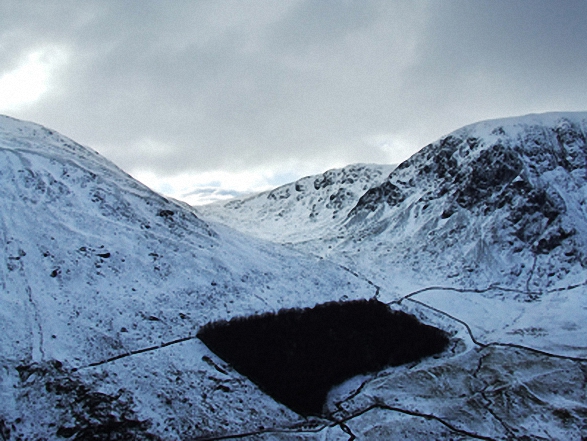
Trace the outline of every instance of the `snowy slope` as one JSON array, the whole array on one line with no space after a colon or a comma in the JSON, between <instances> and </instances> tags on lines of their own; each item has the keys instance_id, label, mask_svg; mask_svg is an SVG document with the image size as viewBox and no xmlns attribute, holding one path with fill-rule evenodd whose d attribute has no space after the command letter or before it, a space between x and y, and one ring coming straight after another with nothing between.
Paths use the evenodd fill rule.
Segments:
<instances>
[{"instance_id":1,"label":"snowy slope","mask_svg":"<svg viewBox=\"0 0 587 441\"><path fill-rule=\"evenodd\" d=\"M439 315L437 319L463 326L475 351L467 351L435 370L425 369L421 378L412 371L404 377L395 371L378 380L357 383L361 393L347 392L344 406L368 407L373 413L348 425L355 435L378 437L416 437L412 419L426 418L421 437L430 429L440 440L454 435L454 430L438 435L452 423L466 439L514 439L525 435L533 439L583 439L587 433L581 428L587 390L582 374L587 356L587 270L587 136L587 113L554 113L482 122L464 127L427 146L395 169L385 180L363 193L344 219L326 217L319 227L312 226L304 215L289 221L296 229L274 230L268 208L240 210L242 201L235 202L236 211L228 204L201 213L255 236L267 238L342 264L377 287L380 298L397 305ZM401 406L389 401L386 391L398 392L398 387L407 390L400 398ZM478 419L483 414L471 409L483 407L491 414ZM303 207L288 207L289 213L303 213ZM439 391L437 380L447 386L446 393ZM466 405L459 397L472 396Z\"/></svg>"},{"instance_id":2,"label":"snowy slope","mask_svg":"<svg viewBox=\"0 0 587 441\"><path fill-rule=\"evenodd\" d=\"M493 283L505 283L509 286L527 290L562 287L584 282L587 247L587 213L585 204L587 199L587 150L586 146L587 114L583 113L537 115L479 123L458 130L428 146L398 167L386 182L364 194L347 219L345 239L337 245L338 250L349 254L352 259L358 258L357 243L361 242L360 248L387 266L402 265L430 280L451 277L455 285L483 287Z\"/></svg>"},{"instance_id":3,"label":"snowy slope","mask_svg":"<svg viewBox=\"0 0 587 441\"><path fill-rule=\"evenodd\" d=\"M444 223L420 225L407 204L403 216L393 204L393 188L410 169L416 174L419 165L403 166L388 177L386 168L379 168L380 190L358 190L372 181L370 165L347 172L363 183L338 180L345 172L334 172L334 192L320 185L299 201L304 206L274 205L294 198L244 202L253 217L261 206L268 214L258 226L269 225L273 214L281 212L294 227L282 241L322 255L346 266L235 232L147 189L94 152L40 126L0 116L0 227L4 245L0 250L0 434L2 440L33 439L162 439L166 440L273 439L343 440L354 439L464 439L542 439L581 440L587 436L586 344L583 337L584 285L560 286L584 275L580 262L569 260L566 276L551 283L521 275L525 283L503 286L511 279L499 272L494 287L476 288L469 277L451 276L442 265L419 275L407 245L407 234L400 234L401 219L409 219L409 232ZM332 391L323 417L303 418L270 398L215 355L195 337L199 327L212 320L342 299L375 297L450 333L450 348L439 356L349 380ZM568 239L580 246L582 211L574 207L576 233L541 247L542 236L531 236L535 244L553 261ZM440 263L442 259L424 246L441 246L433 242L414 245L423 262ZM462 207L466 227L487 214L474 204ZM332 194L344 193L349 183L352 195L338 207L327 207ZM313 205L318 209L316 228L304 233ZM584 152L584 137L564 144ZM435 204L445 201L440 194L428 208L443 213ZM556 188L570 190L563 173ZM405 254L385 254L380 247L388 247ZM430 192L441 178L430 175ZM535 323L550 312L551 323ZM581 183L579 167L569 172ZM506 254L510 243L497 241ZM469 236L457 236L461 248ZM564 193L563 200L572 201L575 196ZM298 213L305 213L303 221L295 222ZM422 196L427 186L413 190ZM491 201L491 193L477 199ZM235 224L255 225L242 219ZM578 125L574 114L570 128ZM530 220L540 217L533 211Z\"/></svg>"},{"instance_id":4,"label":"snowy slope","mask_svg":"<svg viewBox=\"0 0 587 441\"><path fill-rule=\"evenodd\" d=\"M555 347L563 354L584 356L587 342L577 324L587 320L584 298L587 258L587 113L550 113L482 122L462 128L429 145L400 165L380 184L365 192L343 221L331 221L312 233L318 239L308 240L304 221L296 222L295 237L288 233L274 239L282 243L293 243L299 249L334 260L362 275L379 287L383 297L391 301L411 292L436 286L453 289L417 297L428 304L457 314L485 335L497 337L499 341L524 343L536 348ZM244 221L230 219L227 212L225 222L238 229ZM541 317L548 318L546 328L532 323ZM262 237L267 233L249 228L243 231ZM262 231L270 222L255 224ZM481 291L482 295L468 296L470 291ZM503 311L498 314L487 314L492 310Z\"/></svg>"},{"instance_id":5,"label":"snowy slope","mask_svg":"<svg viewBox=\"0 0 587 441\"><path fill-rule=\"evenodd\" d=\"M503 283L528 291L566 286L583 282L587 248L586 198L587 154L585 150L586 113L555 113L483 122L462 128L425 147L386 177L386 173L374 174L370 165L361 169L370 187L366 192L338 178L336 188L325 187L326 193L320 197L323 202L346 191L353 194L338 215L332 216L324 204L317 204L317 222L308 213L308 199L294 189L304 187L298 182L248 199L204 207L200 211L205 218L218 220L249 234L281 243L293 244L299 249L329 258L355 269L383 285L394 284L397 278L422 281L417 288L449 279L452 286L483 288L494 283ZM328 172L324 175L344 176L344 170ZM305 178L318 188L319 177Z\"/></svg>"},{"instance_id":6,"label":"snowy slope","mask_svg":"<svg viewBox=\"0 0 587 441\"><path fill-rule=\"evenodd\" d=\"M335 265L245 237L219 226L213 227L198 219L192 211L169 201L141 185L95 153L39 126L2 117L0 121L0 230L3 245L0 249L0 349L0 426L11 429L12 437L53 438L59 429L68 434L89 418L63 404L80 399L80 407L92 405L85 401L90 394L106 394L97 406L106 406L107 397L122 395L126 408L115 410L116 399L109 405L118 424L132 412L136 421L148 420L153 432L166 439L225 430L226 420L255 427L277 421L296 421L297 415L263 395L235 373L221 373L209 360L210 353L195 337L198 327L211 320L295 306L306 306L342 298L370 298L375 289ZM222 400L241 400L237 407L227 412ZM216 389L220 383L237 392L228 394ZM83 397L77 396L77 384L89 389Z\"/></svg>"},{"instance_id":7,"label":"snowy slope","mask_svg":"<svg viewBox=\"0 0 587 441\"><path fill-rule=\"evenodd\" d=\"M587 357L587 339L583 325L587 320L587 259L587 113L555 113L483 122L462 128L428 146L397 168L386 182L366 193L348 217L345 238L332 245L329 251L332 259L341 261L374 282L388 288L387 294L393 296L398 290L393 283L409 274L424 288L439 286L442 290L428 290L412 298L466 321L481 341L519 344L567 356Z\"/></svg>"},{"instance_id":8,"label":"snowy slope","mask_svg":"<svg viewBox=\"0 0 587 441\"><path fill-rule=\"evenodd\" d=\"M389 165L364 164L354 164L343 168L330 170L320 175L305 177L297 181L257 195L197 207L198 212L208 219L224 223L240 231L268 240L284 243L297 243L312 240L321 240L334 226L342 223L363 194L369 189L382 183L396 166Z\"/></svg>"}]
</instances>

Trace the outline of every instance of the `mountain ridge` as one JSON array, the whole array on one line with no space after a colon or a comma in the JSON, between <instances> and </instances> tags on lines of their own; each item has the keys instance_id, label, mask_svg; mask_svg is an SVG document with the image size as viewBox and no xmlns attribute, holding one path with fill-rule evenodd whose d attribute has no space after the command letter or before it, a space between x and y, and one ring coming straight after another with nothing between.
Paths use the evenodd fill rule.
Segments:
<instances>
[{"instance_id":1,"label":"mountain ridge","mask_svg":"<svg viewBox=\"0 0 587 441\"><path fill-rule=\"evenodd\" d=\"M217 221L226 223L234 228L261 238L281 242L289 242L281 236L291 237L291 241L299 242L319 238L333 221L342 221L363 192L385 179L396 165L362 164L353 164L339 169L332 169L321 174L304 177L296 181L271 190L241 198L195 207L197 212ZM304 222L304 228L291 231L290 225L299 221ZM303 237L296 237L303 232ZM288 236L288 230L293 234Z\"/></svg>"},{"instance_id":2,"label":"mountain ridge","mask_svg":"<svg viewBox=\"0 0 587 441\"><path fill-rule=\"evenodd\" d=\"M195 337L198 328L211 320L290 307L310 306L326 301L374 296L374 288L329 262L243 236L220 225L212 226L197 217L192 210L153 192L89 149L38 125L0 117L0 226L4 245L0 249L0 287L1 346L0 419L13 438L55 438L62 434L77 434L105 430L105 426L143 433L167 438L221 431L226 419L268 425L267 421L296 420L295 414L265 396L235 373L226 374L218 380L242 391L240 409L211 407L202 396L214 395L218 370L207 362L209 351ZM118 408L118 390L125 405ZM223 399L232 400L234 395L226 392ZM165 404L170 400L179 403L174 407ZM265 401L261 412L254 408ZM149 430L140 422L148 421ZM188 411L193 417L185 421Z\"/></svg>"},{"instance_id":3,"label":"mountain ridge","mask_svg":"<svg viewBox=\"0 0 587 441\"><path fill-rule=\"evenodd\" d=\"M270 232L272 222L252 210L241 215L256 220L243 228L246 221L237 217L238 213L222 211L229 203L202 210L204 217L218 220L250 234L295 246L299 249L327 257L347 266L362 265L362 273L374 280L379 276L367 267L378 267L372 260L361 263L360 250L378 260L391 254L398 255L387 266L397 266L407 259L413 262L402 271L421 273L430 273L422 265L443 267L437 274L424 274L428 284L443 280L448 275L459 286L483 287L509 276L509 282L528 289L548 283L547 257L552 253L560 253L553 260L569 260L570 254L577 254L574 264L579 263L579 268L565 267L565 271L582 273L587 237L583 222L573 222L573 217L584 219L586 157L584 151L587 114L579 112L559 112L485 121L461 128L427 146L397 167L381 182L373 181L369 189L358 196L346 208L347 216L332 220L320 213L328 222L323 223L319 232L300 216L295 231L284 235L283 229ZM501 253L487 252L492 243L501 242L526 255L523 259ZM541 277L533 276L533 260L537 255ZM447 250L456 250L449 260L438 256ZM432 258L423 262L410 254ZM580 283L571 273L569 284ZM429 234L438 235L439 239L430 240ZM500 237L499 229L507 233L507 237ZM511 276L505 275L506 267L512 270ZM469 250L455 249L456 244ZM475 283L471 278L478 278L482 283ZM390 278L380 275L386 283Z\"/></svg>"},{"instance_id":4,"label":"mountain ridge","mask_svg":"<svg viewBox=\"0 0 587 441\"><path fill-rule=\"evenodd\" d=\"M438 241L428 239L428 248L436 244L438 254L457 247L450 247L451 242L469 248L459 266L453 265L453 271L467 272L467 265L481 265L481 272L471 271L476 278L485 271L487 282L491 284L491 265L505 267L497 277L504 276L508 268L515 267L508 283L526 278L527 283L517 284L528 289L552 285L548 259L552 253L555 263L575 258L570 266L578 264L577 272L582 273L586 248L585 223L574 219L585 219L585 182L587 158L585 154L587 113L556 113L485 122L459 129L427 147L399 166L384 186L372 190L357 204L346 225L360 238L377 229L398 232L398 222L413 222L408 234L435 234L441 237ZM400 249L425 254L424 238L420 235L413 241L408 240ZM508 244L511 254L506 250L489 251L492 245ZM443 265L442 261L433 257L432 265ZM436 211L428 216L424 213L429 207ZM526 254L524 263L516 254ZM369 218L368 222L361 226L361 218ZM573 269L565 266L564 271L572 273ZM581 281L570 276L573 284ZM375 191L380 193L379 199L373 197ZM400 219L410 212L409 219ZM482 241L474 241L476 234Z\"/></svg>"},{"instance_id":5,"label":"mountain ridge","mask_svg":"<svg viewBox=\"0 0 587 441\"><path fill-rule=\"evenodd\" d=\"M284 246L242 234L213 220L212 215L156 194L92 151L39 125L0 117L0 226L4 241L0 253L0 436L4 440L37 439L334 439L489 439L494 440L527 439L582 440L587 437L587 339L583 325L587 320L587 284L583 259L585 232L585 113L531 118L568 119L559 131L538 126L518 138L501 122L502 133L488 122L475 138L473 125L459 136L443 137L391 172L381 165L374 174L369 166L356 166L306 179L307 191L296 190L294 183L262 196L243 219L253 229L256 209L265 209L266 217L256 223L259 230L281 211L283 222L269 231L277 242L281 230ZM448 349L434 357L352 378L331 389L320 416L304 418L273 399L209 350L195 335L211 321L356 299L374 299L444 331L449 339ZM517 156L518 143L528 155Z\"/></svg>"}]
</instances>

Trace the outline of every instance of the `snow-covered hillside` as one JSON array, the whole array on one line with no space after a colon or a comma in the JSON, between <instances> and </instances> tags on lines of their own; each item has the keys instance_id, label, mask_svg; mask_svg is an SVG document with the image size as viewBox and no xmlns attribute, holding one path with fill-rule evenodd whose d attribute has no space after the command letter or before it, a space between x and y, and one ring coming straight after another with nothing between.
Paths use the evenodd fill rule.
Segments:
<instances>
[{"instance_id":1,"label":"snow-covered hillside","mask_svg":"<svg viewBox=\"0 0 587 441\"><path fill-rule=\"evenodd\" d=\"M197 207L199 213L207 218L225 223L238 230L257 237L281 243L297 243L312 240L321 240L328 231L345 220L351 210L366 191L382 183L396 166L391 165L355 164L343 168L330 170L320 175L305 177L297 181L260 194L244 198L237 198L227 202L219 202Z\"/></svg>"},{"instance_id":2,"label":"snow-covered hillside","mask_svg":"<svg viewBox=\"0 0 587 441\"><path fill-rule=\"evenodd\" d=\"M279 224L280 201L275 201L270 217L266 208L244 200L202 209L204 218L216 219L252 235L273 240L339 263L377 286L380 298L396 304L418 306L463 325L479 349L498 348L504 351L494 362L510 366L510 356L522 364L538 362L534 375L543 376L535 387L552 389L546 364L565 360L583 369L587 351L587 340L584 325L587 321L587 113L553 113L481 122L462 128L429 145L400 165L384 180L363 193L345 217L323 216L320 226L313 226L306 214L290 221L291 229L273 229L272 223ZM532 439L583 439L577 433L558 434L537 415L522 423L502 420L491 382L485 384L481 399L506 431L483 439L521 438L520 426L528 429ZM553 392L544 393L529 389L526 380L515 375L509 380L490 380L519 382L534 399L563 403L566 399ZM518 398L509 397L512 412L531 412L532 405L521 411ZM288 213L303 213L304 207L289 197ZM568 381L585 397L585 382L579 378ZM586 409L584 398L576 398L572 409ZM494 356L493 349L478 360L480 367ZM413 377L408 376L405 390L414 393ZM575 412L558 410L570 418L566 422L577 421ZM477 379L479 372L472 368L466 376ZM291 185L282 187L286 196L293 194ZM385 418L387 407L381 406L379 417ZM454 385L456 380L449 373L446 382ZM373 383L360 385L364 393ZM248 200L268 199L266 194ZM532 361L534 357L542 357L544 362ZM496 365L491 370L503 374ZM336 192L344 191L344 184Z\"/></svg>"},{"instance_id":3,"label":"snow-covered hillside","mask_svg":"<svg viewBox=\"0 0 587 441\"><path fill-rule=\"evenodd\" d=\"M472 297L469 291L428 291L416 299L465 320L484 339L522 344L567 355L587 357L587 340L583 324L587 319L587 113L552 113L483 122L462 128L428 146L398 167L386 182L364 194L347 219L344 238L331 245L329 252L334 260L344 261L356 271L385 286L390 286L386 282L410 273L427 287L434 285L481 291Z\"/></svg>"},{"instance_id":4,"label":"snow-covered hillside","mask_svg":"<svg viewBox=\"0 0 587 441\"><path fill-rule=\"evenodd\" d=\"M237 426L242 430L252 430L262 425L297 422L300 417L262 394L239 375L216 367L206 347L195 336L199 327L211 320L347 298L370 298L376 293L371 286L335 265L245 237L219 226L212 227L197 218L191 210L169 201L147 189L94 152L40 126L3 117L0 122L0 232L3 245L0 249L0 426L6 439L53 439L60 434L105 430L108 424L132 431L136 421L148 421L149 432L168 439L223 432Z\"/></svg>"},{"instance_id":5,"label":"snow-covered hillside","mask_svg":"<svg viewBox=\"0 0 587 441\"><path fill-rule=\"evenodd\" d=\"M587 250L587 150L586 145L587 113L538 115L479 123L458 130L428 146L398 167L386 182L363 195L345 223L345 238L335 246L354 260L365 254L388 266L405 266L430 280L449 277L462 286L484 287L492 283L504 283L511 287L529 290L562 287L584 281Z\"/></svg>"},{"instance_id":6,"label":"snow-covered hillside","mask_svg":"<svg viewBox=\"0 0 587 441\"><path fill-rule=\"evenodd\" d=\"M0 117L0 227L4 245L0 254L0 439L160 439L164 440L277 439L337 440L430 439L490 440L531 439L581 440L587 438L587 339L584 330L587 307L584 264L585 114L564 114L485 123L463 129L430 146L391 173L392 167L354 166L305 179L262 196L221 208L194 210L150 191L93 151L38 125ZM271 398L217 356L195 337L202 325L214 320L344 299L375 298L444 330L451 337L448 349L435 357L353 378L332 390L321 417L302 417ZM213 221L212 217L266 239L291 244L287 247L240 233ZM516 262L532 265L513 271Z\"/></svg>"},{"instance_id":7,"label":"snow-covered hillside","mask_svg":"<svg viewBox=\"0 0 587 441\"><path fill-rule=\"evenodd\" d=\"M587 248L586 198L587 192L586 113L555 113L483 122L462 128L427 146L388 175L373 166L360 167L366 191L344 181L347 169L328 172L323 176L335 176L336 187L320 186L321 177L311 177L247 199L212 205L199 209L205 218L218 220L251 235L293 245L302 250L326 257L356 269L373 280L387 285L397 278L423 281L425 286L448 279L453 286L482 288L494 283L505 283L512 287L528 290L562 287L583 282ZM327 210L328 204L312 204L315 213L307 213L310 199L301 190L305 181L322 190L319 201L338 200L338 194L352 193L340 213L334 216ZM311 189L310 196L319 190Z\"/></svg>"}]
</instances>

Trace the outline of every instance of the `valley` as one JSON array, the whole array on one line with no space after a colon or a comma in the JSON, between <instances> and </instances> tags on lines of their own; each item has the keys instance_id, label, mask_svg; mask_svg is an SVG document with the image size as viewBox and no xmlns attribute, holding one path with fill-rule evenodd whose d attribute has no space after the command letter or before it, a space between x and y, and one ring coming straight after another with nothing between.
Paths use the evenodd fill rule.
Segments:
<instances>
[{"instance_id":1,"label":"valley","mask_svg":"<svg viewBox=\"0 0 587 441\"><path fill-rule=\"evenodd\" d=\"M429 145L400 166L359 164L307 178L266 193L204 207L190 207L153 192L91 150L36 124L0 117L0 225L4 245L0 248L0 439L163 439L208 440L235 439L411 439L507 440L512 439L581 440L587 437L587 338L584 329L587 307L587 211L587 114L555 113L484 122L463 128ZM444 332L449 340L445 350L396 366L386 366L360 373L328 390L322 409L299 413L277 401L207 347L197 336L209 323L311 308L330 303L342 304L372 300Z\"/></svg>"}]
</instances>

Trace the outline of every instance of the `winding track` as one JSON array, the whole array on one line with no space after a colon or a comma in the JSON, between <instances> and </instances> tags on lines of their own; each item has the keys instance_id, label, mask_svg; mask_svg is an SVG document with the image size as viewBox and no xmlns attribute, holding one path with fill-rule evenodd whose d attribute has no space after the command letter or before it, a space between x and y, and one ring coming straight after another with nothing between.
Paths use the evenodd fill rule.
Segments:
<instances>
[{"instance_id":1,"label":"winding track","mask_svg":"<svg viewBox=\"0 0 587 441\"><path fill-rule=\"evenodd\" d=\"M493 441L502 438L494 438L460 428L439 416L433 414L386 404L382 402L375 402L348 413L342 407L344 403L352 401L367 385L378 377L375 375L365 381L351 394L342 401L335 404L337 410L320 418L308 418L304 426L297 424L292 426L270 427L252 431L197 437L195 441L215 441L256 437L263 435L278 434L286 435L319 433L330 428L339 427L341 431L349 436L349 441L357 439L348 423L369 412L376 410L381 410L399 413L439 423L456 435L478 440ZM463 326L466 330L473 344L483 351L493 347L516 349L544 357L566 360L587 365L587 358L574 357L552 353L512 343L492 342L482 342L477 338L469 325L464 321L414 298L419 294L434 290L446 290L464 293L483 293L492 290L499 290L527 294L526 291L507 288L492 285L483 289L466 289L438 286L432 286L414 291L398 299L388 303L400 305L404 302L410 302L422 308L444 316ZM135 356L192 340L197 339L193 334L188 336L159 344L131 351L81 366L72 370L88 369L115 362L128 357ZM483 390L478 391L485 400L485 408L490 415L500 423L506 433L513 435L512 429L498 416L492 408L493 403L486 393L487 384ZM479 364L474 374L475 377L482 368L483 361L487 354L480 354ZM572 289L587 284L585 283L557 289L551 292ZM380 291L380 287L368 281L376 290L377 295ZM357 277L364 278L347 268L345 269Z\"/></svg>"}]
</instances>

